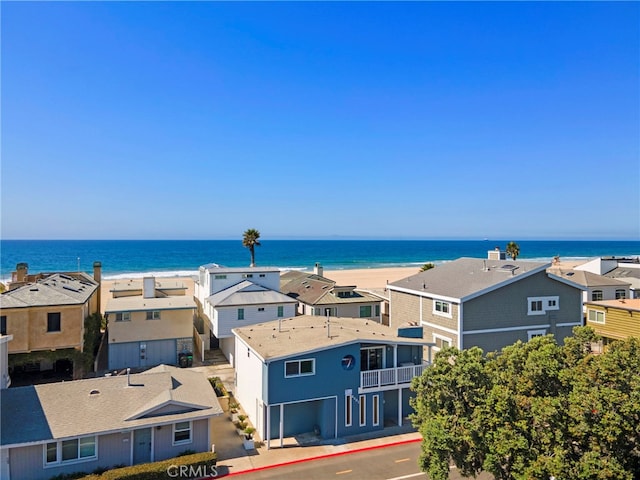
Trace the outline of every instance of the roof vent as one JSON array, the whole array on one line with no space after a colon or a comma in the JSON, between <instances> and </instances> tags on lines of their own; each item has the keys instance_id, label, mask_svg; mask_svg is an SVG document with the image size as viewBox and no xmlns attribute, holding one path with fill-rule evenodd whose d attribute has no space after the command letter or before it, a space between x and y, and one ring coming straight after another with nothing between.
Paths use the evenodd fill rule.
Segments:
<instances>
[{"instance_id":1,"label":"roof vent","mask_svg":"<svg viewBox=\"0 0 640 480\"><path fill-rule=\"evenodd\" d=\"M100 391L96 389L92 390L91 390L89 394L91 396L100 394Z\"/></svg>"}]
</instances>

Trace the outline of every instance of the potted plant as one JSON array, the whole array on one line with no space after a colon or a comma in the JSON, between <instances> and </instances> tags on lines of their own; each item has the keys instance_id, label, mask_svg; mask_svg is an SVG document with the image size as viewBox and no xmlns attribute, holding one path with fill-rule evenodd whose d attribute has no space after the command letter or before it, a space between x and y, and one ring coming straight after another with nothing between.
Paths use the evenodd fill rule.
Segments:
<instances>
[{"instance_id":1,"label":"potted plant","mask_svg":"<svg viewBox=\"0 0 640 480\"><path fill-rule=\"evenodd\" d=\"M250 450L255 449L255 445L253 437L253 433L255 432L255 428L249 426L244 429L244 434L243 445L246 450Z\"/></svg>"}]
</instances>

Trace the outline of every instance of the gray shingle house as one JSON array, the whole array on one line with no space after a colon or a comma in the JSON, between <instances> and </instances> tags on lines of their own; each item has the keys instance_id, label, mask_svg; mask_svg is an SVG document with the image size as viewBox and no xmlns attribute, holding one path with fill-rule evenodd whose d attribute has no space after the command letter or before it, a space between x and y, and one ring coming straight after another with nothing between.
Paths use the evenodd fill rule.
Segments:
<instances>
[{"instance_id":1,"label":"gray shingle house","mask_svg":"<svg viewBox=\"0 0 640 480\"><path fill-rule=\"evenodd\" d=\"M222 414L222 410L207 380L202 373L162 365L140 374L105 377L0 390L1 416L1 478L13 480L34 480L47 479L60 474L83 471L88 472L117 465L129 465L172 458L186 450L209 451L211 443L211 418Z\"/></svg>"},{"instance_id":2,"label":"gray shingle house","mask_svg":"<svg viewBox=\"0 0 640 480\"><path fill-rule=\"evenodd\" d=\"M423 326L426 341L433 341L436 345L436 350L448 346L455 346L461 349L477 345L486 352L500 349L519 340L526 341L534 336L553 333L559 341L572 334L572 328L582 324L582 287L574 282L547 272L548 263L517 261L494 259L461 258L387 285L390 292L390 326L397 326L408 322Z\"/></svg>"}]
</instances>

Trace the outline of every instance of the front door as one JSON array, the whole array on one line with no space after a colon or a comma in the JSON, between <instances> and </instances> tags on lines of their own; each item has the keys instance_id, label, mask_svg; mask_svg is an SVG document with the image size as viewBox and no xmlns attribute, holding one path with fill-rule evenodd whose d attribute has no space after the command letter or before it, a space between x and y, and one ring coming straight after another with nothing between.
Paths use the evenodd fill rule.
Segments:
<instances>
[{"instance_id":1,"label":"front door","mask_svg":"<svg viewBox=\"0 0 640 480\"><path fill-rule=\"evenodd\" d=\"M145 428L134 431L134 441L133 464L147 463L151 461L151 428Z\"/></svg>"}]
</instances>

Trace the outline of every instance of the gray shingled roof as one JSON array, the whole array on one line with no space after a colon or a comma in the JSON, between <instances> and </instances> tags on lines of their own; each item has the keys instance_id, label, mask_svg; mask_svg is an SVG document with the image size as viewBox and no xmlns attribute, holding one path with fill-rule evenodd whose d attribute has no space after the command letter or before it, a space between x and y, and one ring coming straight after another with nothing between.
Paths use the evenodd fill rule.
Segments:
<instances>
[{"instance_id":1,"label":"gray shingled roof","mask_svg":"<svg viewBox=\"0 0 640 480\"><path fill-rule=\"evenodd\" d=\"M629 287L631 283L586 271L578 270L561 270L552 268L547 270L553 274L576 283L585 287L603 287L607 286L616 287Z\"/></svg>"},{"instance_id":2,"label":"gray shingled roof","mask_svg":"<svg viewBox=\"0 0 640 480\"><path fill-rule=\"evenodd\" d=\"M438 296L463 300L468 297L499 286L514 282L527 275L543 271L550 265L549 263L482 259L472 258L461 258L454 261L444 263L431 269L389 284L390 290L406 289Z\"/></svg>"},{"instance_id":3,"label":"gray shingled roof","mask_svg":"<svg viewBox=\"0 0 640 480\"><path fill-rule=\"evenodd\" d=\"M91 277L83 273L71 275L55 273L34 283L30 283L9 291L0 294L0 308L24 308L36 306L63 305L80 305L86 303L98 288L98 283Z\"/></svg>"},{"instance_id":4,"label":"gray shingled roof","mask_svg":"<svg viewBox=\"0 0 640 480\"><path fill-rule=\"evenodd\" d=\"M304 315L262 323L240 328L232 329L233 333L253 349L261 358L268 361L348 344L361 342L372 343L393 343L422 345L429 344L422 339L402 337L397 337L397 331L387 326L368 320L358 318L336 317L330 317L330 325L329 330L332 337L328 337L326 317Z\"/></svg>"},{"instance_id":5,"label":"gray shingled roof","mask_svg":"<svg viewBox=\"0 0 640 480\"><path fill-rule=\"evenodd\" d=\"M293 298L307 305L324 305L368 303L382 301L379 297L362 290L354 289L354 296L346 297L340 297L335 295L331 290L337 286L336 282L325 277L316 274L297 271L291 271L281 275L280 287L282 292Z\"/></svg>"},{"instance_id":6,"label":"gray shingled roof","mask_svg":"<svg viewBox=\"0 0 640 480\"><path fill-rule=\"evenodd\" d=\"M281 293L246 280L207 297L206 301L215 307L222 306L234 306L251 305L272 304L295 303L295 300Z\"/></svg>"},{"instance_id":7,"label":"gray shingled roof","mask_svg":"<svg viewBox=\"0 0 640 480\"><path fill-rule=\"evenodd\" d=\"M208 417L222 414L222 410L208 381L202 373L163 365L140 374L131 374L129 385L126 375L5 389L0 391L1 433L1 444L6 445L38 442L147 426ZM162 407L168 404L181 405L185 413L138 418L146 413ZM92 390L100 393L91 394Z\"/></svg>"}]
</instances>

